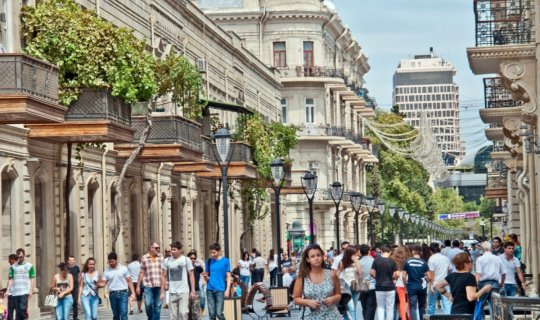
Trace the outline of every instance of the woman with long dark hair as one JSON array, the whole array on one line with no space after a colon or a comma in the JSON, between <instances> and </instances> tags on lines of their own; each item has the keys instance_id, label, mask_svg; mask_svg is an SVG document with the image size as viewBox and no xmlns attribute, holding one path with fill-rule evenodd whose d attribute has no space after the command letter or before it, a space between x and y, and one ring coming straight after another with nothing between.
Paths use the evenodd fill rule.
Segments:
<instances>
[{"instance_id":1,"label":"woman with long dark hair","mask_svg":"<svg viewBox=\"0 0 540 320\"><path fill-rule=\"evenodd\" d=\"M277 260L277 256L275 253L274 249L270 249L269 256L267 261L267 265L268 271L270 275L270 286L273 287L277 286L277 275L278 271Z\"/></svg>"},{"instance_id":2,"label":"woman with long dark hair","mask_svg":"<svg viewBox=\"0 0 540 320\"><path fill-rule=\"evenodd\" d=\"M340 314L337 308L337 304L341 298L341 289L337 275L330 271L323 268L324 250L317 244L311 244L304 250L300 264L298 277L295 283L293 294L294 302L300 306L309 307L311 311L309 315L310 320L340 319Z\"/></svg>"},{"instance_id":3,"label":"woman with long dark hair","mask_svg":"<svg viewBox=\"0 0 540 320\"><path fill-rule=\"evenodd\" d=\"M341 261L339 264L337 272L338 277L343 279L347 284L351 291L351 298L347 304L348 313L352 316L352 320L356 320L356 307L359 299L360 291L356 290L356 292L353 287L353 282L358 282L358 280L362 275L362 270L360 264L357 250L354 246L350 246L346 248Z\"/></svg>"},{"instance_id":4,"label":"woman with long dark hair","mask_svg":"<svg viewBox=\"0 0 540 320\"><path fill-rule=\"evenodd\" d=\"M237 267L239 268L241 281L249 287L249 282L251 273L250 270L250 264L251 266L249 252L245 251L242 254L242 258L238 263Z\"/></svg>"}]
</instances>

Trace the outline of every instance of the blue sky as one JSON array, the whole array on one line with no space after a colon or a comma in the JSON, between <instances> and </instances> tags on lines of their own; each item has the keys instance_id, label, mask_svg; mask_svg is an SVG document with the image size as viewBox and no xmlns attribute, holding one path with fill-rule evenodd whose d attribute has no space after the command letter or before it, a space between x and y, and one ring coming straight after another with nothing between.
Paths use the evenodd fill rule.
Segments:
<instances>
[{"instance_id":1,"label":"blue sky","mask_svg":"<svg viewBox=\"0 0 540 320\"><path fill-rule=\"evenodd\" d=\"M475 25L473 7L473 1L469 0L333 0L339 14L344 24L348 25L351 31L367 55L371 69L365 77L366 87L382 108L390 108L392 101L392 77L401 59L410 57L415 54L424 54L429 52L429 48L433 47L436 54L450 61L457 70L455 80L460 88L462 137L466 142L468 152L487 144L483 131L484 126L479 117L478 110L483 107L483 91L482 76L473 75L467 61L466 48L475 46Z\"/></svg>"}]
</instances>

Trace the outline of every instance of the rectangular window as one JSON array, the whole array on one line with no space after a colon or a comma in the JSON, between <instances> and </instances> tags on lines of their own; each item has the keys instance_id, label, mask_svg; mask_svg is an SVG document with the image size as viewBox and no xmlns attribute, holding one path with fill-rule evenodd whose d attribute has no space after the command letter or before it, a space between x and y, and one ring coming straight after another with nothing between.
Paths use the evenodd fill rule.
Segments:
<instances>
[{"instance_id":1,"label":"rectangular window","mask_svg":"<svg viewBox=\"0 0 540 320\"><path fill-rule=\"evenodd\" d=\"M304 41L303 44L304 62L304 66L306 67L310 67L314 65L314 53L313 42L311 41Z\"/></svg>"},{"instance_id":2,"label":"rectangular window","mask_svg":"<svg viewBox=\"0 0 540 320\"><path fill-rule=\"evenodd\" d=\"M287 124L287 100L286 98L282 98L281 101L281 123L285 124L286 122Z\"/></svg>"},{"instance_id":3,"label":"rectangular window","mask_svg":"<svg viewBox=\"0 0 540 320\"><path fill-rule=\"evenodd\" d=\"M274 67L286 67L286 43L284 42L274 42L273 45L273 49Z\"/></svg>"},{"instance_id":4,"label":"rectangular window","mask_svg":"<svg viewBox=\"0 0 540 320\"><path fill-rule=\"evenodd\" d=\"M315 123L315 100L312 98L306 98L305 101L305 122L308 123Z\"/></svg>"}]
</instances>

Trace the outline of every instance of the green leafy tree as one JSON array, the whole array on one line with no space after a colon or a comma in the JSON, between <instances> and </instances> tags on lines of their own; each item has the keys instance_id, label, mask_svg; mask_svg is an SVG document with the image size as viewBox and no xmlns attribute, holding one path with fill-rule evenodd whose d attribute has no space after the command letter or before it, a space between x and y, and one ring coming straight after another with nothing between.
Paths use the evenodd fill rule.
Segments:
<instances>
[{"instance_id":1,"label":"green leafy tree","mask_svg":"<svg viewBox=\"0 0 540 320\"><path fill-rule=\"evenodd\" d=\"M59 67L59 92L60 102L67 106L77 98L81 88L109 88L114 96L120 96L129 103L149 100L156 92L157 85L154 77L155 60L153 56L145 50L145 42L137 39L131 30L124 28L119 28L108 22L98 17L91 10L82 10L73 0L41 0L34 6L27 6L23 8L21 17L22 21L22 31L25 42L25 52L40 59L47 61Z\"/></svg>"},{"instance_id":2,"label":"green leafy tree","mask_svg":"<svg viewBox=\"0 0 540 320\"><path fill-rule=\"evenodd\" d=\"M452 213L463 212L464 210L465 204L462 198L457 191L451 188L441 188L443 189L438 189L433 192L432 197L433 208L437 214ZM465 226L465 220L459 219L450 219L448 220L442 220L440 224L448 228L453 229L463 229Z\"/></svg>"}]
</instances>

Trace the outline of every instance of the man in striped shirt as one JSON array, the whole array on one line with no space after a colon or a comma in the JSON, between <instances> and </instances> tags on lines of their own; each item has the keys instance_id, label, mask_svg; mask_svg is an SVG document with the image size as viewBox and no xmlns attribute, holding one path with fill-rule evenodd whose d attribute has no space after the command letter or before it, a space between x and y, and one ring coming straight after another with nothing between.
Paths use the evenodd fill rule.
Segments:
<instances>
[{"instance_id":1,"label":"man in striped shirt","mask_svg":"<svg viewBox=\"0 0 540 320\"><path fill-rule=\"evenodd\" d=\"M19 260L11 266L9 270L9 279L7 292L9 293L8 304L8 319L11 320L15 319L19 320L28 319L28 301L32 296L35 283L36 272L34 266L30 263L25 261L25 253L24 249L20 248L16 251ZM13 316L16 312L16 317Z\"/></svg>"},{"instance_id":2,"label":"man in striped shirt","mask_svg":"<svg viewBox=\"0 0 540 320\"><path fill-rule=\"evenodd\" d=\"M141 266L137 286L137 294L140 294L141 286L141 281L144 287L144 293L145 307L148 320L159 320L162 302L160 298L160 294L162 282L162 266L164 258L160 253L160 245L156 242L152 242L149 247L149 252L142 257L141 262Z\"/></svg>"}]
</instances>

